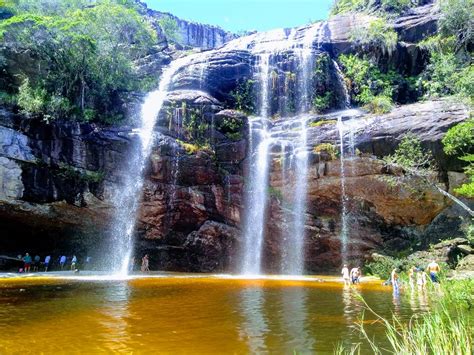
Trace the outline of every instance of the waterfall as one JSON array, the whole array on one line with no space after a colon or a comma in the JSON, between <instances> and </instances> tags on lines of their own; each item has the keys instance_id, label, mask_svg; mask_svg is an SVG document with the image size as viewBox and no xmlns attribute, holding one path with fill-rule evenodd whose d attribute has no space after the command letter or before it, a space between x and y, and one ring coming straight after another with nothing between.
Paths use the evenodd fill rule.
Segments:
<instances>
[{"instance_id":1,"label":"waterfall","mask_svg":"<svg viewBox=\"0 0 474 355\"><path fill-rule=\"evenodd\" d=\"M294 202L289 234L286 238L286 241L283 245L285 249L285 257L282 261L282 266L281 270L283 274L294 275L300 275L304 274L304 249L305 229L307 201L308 177L308 161L309 155L307 149L307 127L306 117L299 118L300 129L298 143L296 147L293 151L292 157L294 173L293 176L296 176L295 186L293 192Z\"/></svg>"},{"instance_id":2,"label":"waterfall","mask_svg":"<svg viewBox=\"0 0 474 355\"><path fill-rule=\"evenodd\" d=\"M335 67L338 80L338 81L343 92L344 100L344 104L346 109L350 108L351 104L349 92L341 70L338 64L334 59L333 61L334 67Z\"/></svg>"},{"instance_id":3,"label":"waterfall","mask_svg":"<svg viewBox=\"0 0 474 355\"><path fill-rule=\"evenodd\" d=\"M337 122L337 127L339 132L340 148L340 169L341 191L341 232L340 236L341 242L341 252L343 264L347 262L347 247L349 235L348 234L348 218L346 188L345 170L344 161L344 126L341 115L339 116Z\"/></svg>"},{"instance_id":4,"label":"waterfall","mask_svg":"<svg viewBox=\"0 0 474 355\"><path fill-rule=\"evenodd\" d=\"M320 41L322 24L311 27L305 34L303 41L303 47L300 53L300 97L299 106L298 110L301 117L299 119L299 134L296 148L294 148L292 159L295 163L293 176L296 176L295 187L293 192L294 200L292 219L289 233L283 246L285 250L283 259L281 263L281 270L282 274L299 275L304 274L304 256L305 252L304 247L307 200L308 180L308 162L309 156L307 148L307 118L303 115L310 110L311 106L310 100L312 89L312 72L314 65L313 44L316 37Z\"/></svg>"},{"instance_id":5,"label":"waterfall","mask_svg":"<svg viewBox=\"0 0 474 355\"><path fill-rule=\"evenodd\" d=\"M129 262L133 246L132 239L135 227L140 200L144 182L143 174L151 152L153 143L153 132L156 121L165 100L172 79L175 73L187 63L190 59L186 57L174 61L164 70L157 90L149 93L142 104L140 118L140 126L138 130L138 135L140 139L140 147L130 153L130 162L125 173L124 182L124 187L113 196L113 202L115 207L115 212L111 228L113 243L113 249L110 262L110 269L122 275L127 275Z\"/></svg>"},{"instance_id":6,"label":"waterfall","mask_svg":"<svg viewBox=\"0 0 474 355\"><path fill-rule=\"evenodd\" d=\"M244 219L244 234L242 264L240 270L242 274L251 275L257 275L261 273L261 260L263 244L265 232L265 223L268 195L269 163L269 151L271 140L267 127L267 120L270 108L269 99L270 65L269 67L270 53L262 53L258 59L258 68L260 87L260 117L249 119L250 140L249 145L251 154L249 163L250 173L246 185L246 192L245 201L246 211Z\"/></svg>"}]
</instances>

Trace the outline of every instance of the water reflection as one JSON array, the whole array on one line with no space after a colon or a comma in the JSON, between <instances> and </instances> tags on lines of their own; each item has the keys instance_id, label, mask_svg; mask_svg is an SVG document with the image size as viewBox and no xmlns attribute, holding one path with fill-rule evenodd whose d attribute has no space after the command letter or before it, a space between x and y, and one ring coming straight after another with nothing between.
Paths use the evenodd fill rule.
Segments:
<instances>
[{"instance_id":1,"label":"water reflection","mask_svg":"<svg viewBox=\"0 0 474 355\"><path fill-rule=\"evenodd\" d=\"M109 351L132 351L130 334L128 321L129 315L129 302L131 294L131 291L127 281L121 281L112 283L103 289L104 304L101 312L104 317L99 318L101 325L105 328L101 335L104 339L104 344Z\"/></svg>"},{"instance_id":2,"label":"water reflection","mask_svg":"<svg viewBox=\"0 0 474 355\"><path fill-rule=\"evenodd\" d=\"M256 353L266 351L267 347L266 346L265 337L269 330L268 323L264 315L264 290L259 287L247 287L242 290L240 294L240 303L241 311L244 317L239 333L240 338L246 340L249 347L249 351L252 353Z\"/></svg>"},{"instance_id":3,"label":"water reflection","mask_svg":"<svg viewBox=\"0 0 474 355\"><path fill-rule=\"evenodd\" d=\"M287 349L285 349L288 353L297 352L297 353L308 352L315 349L314 348L316 341L310 332L307 320L308 315L307 302L308 293L306 288L299 287L288 289L283 289L281 292L282 310L282 328L286 332L288 341L286 343Z\"/></svg>"}]
</instances>

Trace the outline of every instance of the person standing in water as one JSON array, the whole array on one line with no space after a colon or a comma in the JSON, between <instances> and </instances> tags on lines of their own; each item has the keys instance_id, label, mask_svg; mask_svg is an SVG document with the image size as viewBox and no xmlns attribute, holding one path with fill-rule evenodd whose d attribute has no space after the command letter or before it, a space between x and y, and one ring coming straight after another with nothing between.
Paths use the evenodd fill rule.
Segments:
<instances>
[{"instance_id":1,"label":"person standing in water","mask_svg":"<svg viewBox=\"0 0 474 355\"><path fill-rule=\"evenodd\" d=\"M36 255L33 260L33 271L35 272L39 271L40 261L40 256L38 255Z\"/></svg>"},{"instance_id":2,"label":"person standing in water","mask_svg":"<svg viewBox=\"0 0 474 355\"><path fill-rule=\"evenodd\" d=\"M71 269L72 271L76 269L77 259L77 258L74 254L71 261Z\"/></svg>"},{"instance_id":3,"label":"person standing in water","mask_svg":"<svg viewBox=\"0 0 474 355\"><path fill-rule=\"evenodd\" d=\"M425 271L423 270L419 270L417 274L417 284L419 289L424 290L426 287L427 279L427 275Z\"/></svg>"},{"instance_id":4,"label":"person standing in water","mask_svg":"<svg viewBox=\"0 0 474 355\"><path fill-rule=\"evenodd\" d=\"M24 272L30 272L31 262L32 264L32 259L28 252L27 254L26 252L24 259L23 257L24 265Z\"/></svg>"},{"instance_id":5,"label":"person standing in water","mask_svg":"<svg viewBox=\"0 0 474 355\"><path fill-rule=\"evenodd\" d=\"M394 268L391 273L391 282L394 292L398 292L399 290L399 276L396 268Z\"/></svg>"},{"instance_id":6,"label":"person standing in water","mask_svg":"<svg viewBox=\"0 0 474 355\"><path fill-rule=\"evenodd\" d=\"M50 259L51 261L51 256L49 255L47 255L44 260L44 271L47 272L49 267Z\"/></svg>"},{"instance_id":7,"label":"person standing in water","mask_svg":"<svg viewBox=\"0 0 474 355\"><path fill-rule=\"evenodd\" d=\"M429 263L427 267L427 271L429 272L430 278L433 283L439 283L438 274L441 270L439 264L434 260L432 260L431 263Z\"/></svg>"},{"instance_id":8,"label":"person standing in water","mask_svg":"<svg viewBox=\"0 0 474 355\"><path fill-rule=\"evenodd\" d=\"M342 267L341 273L343 278L344 284L350 285L350 277L349 270L347 264L344 264L343 269Z\"/></svg>"},{"instance_id":9,"label":"person standing in water","mask_svg":"<svg viewBox=\"0 0 474 355\"><path fill-rule=\"evenodd\" d=\"M144 272L149 272L149 259L148 254L145 254L145 255L142 259L141 271Z\"/></svg>"},{"instance_id":10,"label":"person standing in water","mask_svg":"<svg viewBox=\"0 0 474 355\"><path fill-rule=\"evenodd\" d=\"M61 270L63 270L66 263L66 257L67 256L63 255L61 256L59 261Z\"/></svg>"},{"instance_id":11,"label":"person standing in water","mask_svg":"<svg viewBox=\"0 0 474 355\"><path fill-rule=\"evenodd\" d=\"M360 278L361 274L360 269L357 267L355 267L351 269L350 274L350 279L351 277L352 284L356 284L360 282Z\"/></svg>"}]
</instances>

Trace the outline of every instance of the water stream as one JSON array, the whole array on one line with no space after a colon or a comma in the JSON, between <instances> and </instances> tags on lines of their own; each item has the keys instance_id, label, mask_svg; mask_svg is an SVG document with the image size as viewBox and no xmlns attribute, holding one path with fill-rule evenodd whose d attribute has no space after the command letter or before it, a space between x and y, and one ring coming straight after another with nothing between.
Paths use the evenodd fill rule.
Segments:
<instances>
[{"instance_id":1,"label":"water stream","mask_svg":"<svg viewBox=\"0 0 474 355\"><path fill-rule=\"evenodd\" d=\"M340 115L337 121L337 126L339 134L340 154L340 170L341 192L341 229L340 233L341 247L341 254L343 263L347 263L347 251L349 235L348 224L348 211L347 204L346 185L345 168L344 145L344 124Z\"/></svg>"},{"instance_id":2,"label":"water stream","mask_svg":"<svg viewBox=\"0 0 474 355\"><path fill-rule=\"evenodd\" d=\"M261 273L261 261L264 238L266 214L268 198L269 156L269 150L271 141L271 137L268 133L269 97L270 73L270 53L264 53L259 56L257 64L257 71L259 76L260 90L260 117L253 118L249 120L250 139L249 149L250 148L249 176L246 185L246 194L245 198L247 209L244 217L243 246L242 251L240 273L248 275L257 275Z\"/></svg>"},{"instance_id":3,"label":"water stream","mask_svg":"<svg viewBox=\"0 0 474 355\"><path fill-rule=\"evenodd\" d=\"M138 209L144 182L143 175L153 145L154 129L155 124L168 92L174 74L187 63L191 60L190 56L173 61L163 72L160 81L159 86L157 90L149 93L142 104L140 118L140 125L137 131L140 139L140 146L134 151L130 152L130 161L124 176L124 188L117 192L113 200L116 207L111 229L114 244L110 262L110 269L119 274L124 275L128 273L130 256L132 252L133 246L132 239L137 217Z\"/></svg>"}]
</instances>

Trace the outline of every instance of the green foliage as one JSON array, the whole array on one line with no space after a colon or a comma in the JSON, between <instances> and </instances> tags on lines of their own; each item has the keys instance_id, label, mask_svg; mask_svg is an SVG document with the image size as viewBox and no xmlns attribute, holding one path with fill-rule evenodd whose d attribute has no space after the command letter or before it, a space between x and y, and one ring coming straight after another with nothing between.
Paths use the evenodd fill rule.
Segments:
<instances>
[{"instance_id":1,"label":"green foliage","mask_svg":"<svg viewBox=\"0 0 474 355\"><path fill-rule=\"evenodd\" d=\"M168 40L179 43L181 39L178 30L179 30L178 25L175 19L171 17L167 16L162 17L158 22L163 32Z\"/></svg>"},{"instance_id":2,"label":"green foliage","mask_svg":"<svg viewBox=\"0 0 474 355\"><path fill-rule=\"evenodd\" d=\"M322 153L326 153L332 160L335 160L337 157L337 153L338 153L337 149L335 145L330 143L322 143L318 145L317 145L313 148L313 152L318 154Z\"/></svg>"},{"instance_id":3,"label":"green foliage","mask_svg":"<svg viewBox=\"0 0 474 355\"><path fill-rule=\"evenodd\" d=\"M47 94L45 89L39 88L31 88L28 77L23 82L19 88L17 102L23 113L33 115L38 115L44 112L46 104L46 98Z\"/></svg>"},{"instance_id":4,"label":"green foliage","mask_svg":"<svg viewBox=\"0 0 474 355\"><path fill-rule=\"evenodd\" d=\"M393 103L391 98L387 96L383 95L379 95L373 97L370 102L369 102L364 106L369 112L377 114L382 114L390 112L393 108Z\"/></svg>"},{"instance_id":5,"label":"green foliage","mask_svg":"<svg viewBox=\"0 0 474 355\"><path fill-rule=\"evenodd\" d=\"M334 4L331 10L331 15L334 15L349 12L372 12L376 11L379 13L386 14L388 13L399 14L411 7L415 6L419 3L417 1L407 0L380 0L376 1L372 0L335 0Z\"/></svg>"},{"instance_id":6,"label":"green foliage","mask_svg":"<svg viewBox=\"0 0 474 355\"><path fill-rule=\"evenodd\" d=\"M439 22L439 28L441 33L444 37L455 36L456 38L456 50L462 48L468 49L466 48L474 43L474 22L472 19L472 15L474 12L474 0L439 0L441 16Z\"/></svg>"},{"instance_id":7,"label":"green foliage","mask_svg":"<svg viewBox=\"0 0 474 355\"><path fill-rule=\"evenodd\" d=\"M319 120L321 121L312 122L308 125L311 127L319 127L325 125L333 125L337 124L337 120Z\"/></svg>"},{"instance_id":8,"label":"green foliage","mask_svg":"<svg viewBox=\"0 0 474 355\"><path fill-rule=\"evenodd\" d=\"M76 168L76 167L62 163L60 164L57 171L57 175L67 180L72 180L77 182L92 183L99 183L103 181L105 177L105 173L101 171L94 171Z\"/></svg>"},{"instance_id":9,"label":"green foliage","mask_svg":"<svg viewBox=\"0 0 474 355\"><path fill-rule=\"evenodd\" d=\"M421 141L413 133L408 133L401 139L400 143L394 153L394 154L384 157L385 162L390 165L394 165L402 168L407 172L419 176L428 176L434 169L434 164L432 156L430 152L424 150L421 145Z\"/></svg>"},{"instance_id":10,"label":"green foliage","mask_svg":"<svg viewBox=\"0 0 474 355\"><path fill-rule=\"evenodd\" d=\"M313 110L321 113L333 107L337 104L335 95L332 89L330 73L332 69L332 61L328 54L324 53L317 56L316 58L312 76L313 90L311 98Z\"/></svg>"},{"instance_id":11,"label":"green foliage","mask_svg":"<svg viewBox=\"0 0 474 355\"><path fill-rule=\"evenodd\" d=\"M0 91L0 105L4 105L8 106L15 105L17 102L17 95L14 95L4 91Z\"/></svg>"},{"instance_id":12,"label":"green foliage","mask_svg":"<svg viewBox=\"0 0 474 355\"><path fill-rule=\"evenodd\" d=\"M368 25L370 26L361 26L352 31L351 39L357 44L368 49L375 48L380 48L385 53L391 53L395 50L398 40L398 36L394 29L389 25L385 19L381 18L377 18Z\"/></svg>"},{"instance_id":13,"label":"green foliage","mask_svg":"<svg viewBox=\"0 0 474 355\"><path fill-rule=\"evenodd\" d=\"M450 128L442 140L444 152L448 155L455 156L468 163L464 170L469 182L462 185L454 190L458 195L474 198L474 118Z\"/></svg>"},{"instance_id":14,"label":"green foliage","mask_svg":"<svg viewBox=\"0 0 474 355\"><path fill-rule=\"evenodd\" d=\"M221 120L221 121L217 123L216 128L223 133L230 139L236 141L242 139L242 132L243 122L240 118L236 117L226 117Z\"/></svg>"},{"instance_id":15,"label":"green foliage","mask_svg":"<svg viewBox=\"0 0 474 355\"><path fill-rule=\"evenodd\" d=\"M335 0L334 4L331 10L331 15L333 15L350 12L356 12L361 11L367 9L368 6L370 2L369 0Z\"/></svg>"},{"instance_id":16,"label":"green foliage","mask_svg":"<svg viewBox=\"0 0 474 355\"><path fill-rule=\"evenodd\" d=\"M316 112L323 112L330 108L333 100L333 95L331 91L327 91L325 94L321 95L315 95L313 99L313 107Z\"/></svg>"},{"instance_id":17,"label":"green foliage","mask_svg":"<svg viewBox=\"0 0 474 355\"><path fill-rule=\"evenodd\" d=\"M386 280L390 278L391 272L393 269L397 269L401 270L403 265L404 264L402 260L384 256L365 264L364 267L364 272L371 275L380 277L381 279Z\"/></svg>"},{"instance_id":18,"label":"green foliage","mask_svg":"<svg viewBox=\"0 0 474 355\"><path fill-rule=\"evenodd\" d=\"M281 201L282 199L283 201L283 193L279 189L269 185L268 190L270 197L272 197Z\"/></svg>"},{"instance_id":19,"label":"green foliage","mask_svg":"<svg viewBox=\"0 0 474 355\"><path fill-rule=\"evenodd\" d=\"M398 14L409 8L414 4L411 0L381 0L380 2L380 6L383 11L396 13Z\"/></svg>"},{"instance_id":20,"label":"green foliage","mask_svg":"<svg viewBox=\"0 0 474 355\"><path fill-rule=\"evenodd\" d=\"M375 64L367 59L357 57L356 55L342 55L338 58L342 64L343 72L347 80L349 88L354 100L357 104L368 105L367 108L376 113L384 113L389 111L392 106L392 96L394 91L398 89L397 85L402 86L404 81L402 77L394 71L390 71L386 73L382 73Z\"/></svg>"},{"instance_id":21,"label":"green foliage","mask_svg":"<svg viewBox=\"0 0 474 355\"><path fill-rule=\"evenodd\" d=\"M450 128L445 135L442 140L444 152L448 155L464 155L470 152L474 151L474 119L471 119L465 122L460 123Z\"/></svg>"},{"instance_id":22,"label":"green foliage","mask_svg":"<svg viewBox=\"0 0 474 355\"><path fill-rule=\"evenodd\" d=\"M248 79L238 83L237 88L231 91L230 95L234 101L234 105L233 105L236 109L246 113L251 114L255 112L255 95L254 91L255 81Z\"/></svg>"},{"instance_id":23,"label":"green foliage","mask_svg":"<svg viewBox=\"0 0 474 355\"><path fill-rule=\"evenodd\" d=\"M472 83L474 79L474 70L472 62L472 48L474 37L474 23L472 20L472 14L474 10L474 0L439 0L440 10L439 30L438 34L427 39L419 43L419 46L429 51L430 55L430 62L421 76L423 86L427 97L436 97L450 95L456 95L460 100L464 101L469 105L474 105L474 89Z\"/></svg>"},{"instance_id":24,"label":"green foliage","mask_svg":"<svg viewBox=\"0 0 474 355\"><path fill-rule=\"evenodd\" d=\"M141 89L141 79L133 63L148 54L149 49L156 41L156 33L142 16L134 8L111 1L96 1L94 6L84 6L82 1L48 2L19 1L26 6L17 9L18 14L0 23L0 37L11 51L21 51L29 54L34 65L43 68L36 76L26 72L22 74L29 80L22 85L22 91L19 103L24 110L54 117L62 112L70 118L89 120L114 121L122 117L121 104L127 92ZM43 11L32 5L42 3L55 5Z\"/></svg>"}]
</instances>

